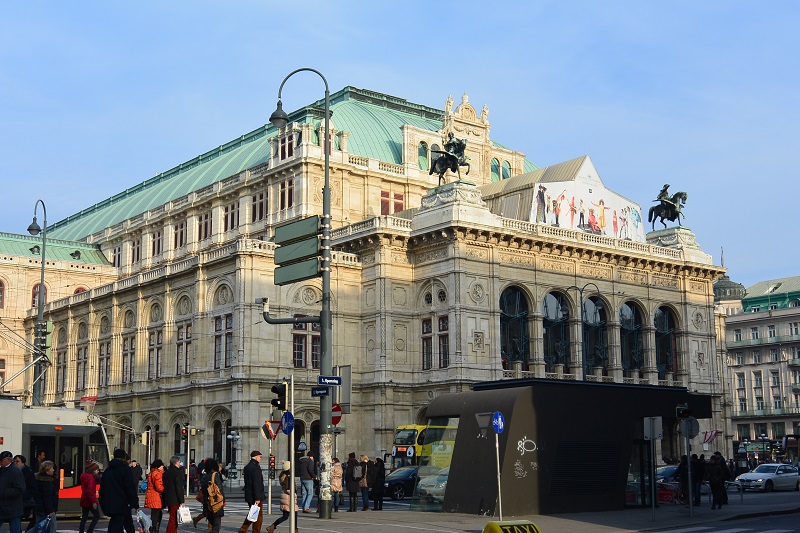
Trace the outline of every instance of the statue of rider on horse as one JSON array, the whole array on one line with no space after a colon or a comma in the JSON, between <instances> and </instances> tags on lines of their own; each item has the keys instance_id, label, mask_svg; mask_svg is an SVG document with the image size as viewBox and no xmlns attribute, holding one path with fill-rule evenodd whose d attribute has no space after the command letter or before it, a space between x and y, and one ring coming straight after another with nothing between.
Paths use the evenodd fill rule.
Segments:
<instances>
[{"instance_id":1,"label":"statue of rider on horse","mask_svg":"<svg viewBox=\"0 0 800 533\"><path fill-rule=\"evenodd\" d=\"M470 166L468 158L465 154L466 140L455 138L454 133L450 131L446 140L443 142L445 151L435 150L431 152L442 154L432 163L429 175L436 173L439 177L439 186L445 182L444 176L447 170L458 174L460 181L460 166L467 166L466 176L469 174Z\"/></svg>"},{"instance_id":2,"label":"statue of rider on horse","mask_svg":"<svg viewBox=\"0 0 800 533\"><path fill-rule=\"evenodd\" d=\"M659 204L650 208L648 216L648 221L652 222L652 226L654 231L655 219L659 218L661 223L667 228L665 219L673 222L677 220L680 227L681 224L682 209L688 198L688 193L681 191L676 193L670 197L668 190L670 185L665 183L654 202L659 202Z\"/></svg>"}]
</instances>

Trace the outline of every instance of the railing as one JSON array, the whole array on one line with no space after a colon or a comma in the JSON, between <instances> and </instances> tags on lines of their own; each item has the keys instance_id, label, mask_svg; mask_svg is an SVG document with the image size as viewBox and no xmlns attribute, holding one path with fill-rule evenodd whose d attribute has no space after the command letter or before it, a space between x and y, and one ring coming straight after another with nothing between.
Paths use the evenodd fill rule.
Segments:
<instances>
[{"instance_id":1,"label":"railing","mask_svg":"<svg viewBox=\"0 0 800 533\"><path fill-rule=\"evenodd\" d=\"M358 156L350 154L348 157L348 162L354 165L367 167L369 164L369 159L365 157Z\"/></svg>"},{"instance_id":2,"label":"railing","mask_svg":"<svg viewBox=\"0 0 800 533\"><path fill-rule=\"evenodd\" d=\"M379 160L378 166L379 170L399 175L405 175L405 170L404 166L391 163L384 162Z\"/></svg>"},{"instance_id":3,"label":"railing","mask_svg":"<svg viewBox=\"0 0 800 533\"><path fill-rule=\"evenodd\" d=\"M772 344L777 344L794 341L800 342L800 335L781 335L783 336L764 337L760 337L756 339L744 339L727 341L727 346L730 348Z\"/></svg>"}]
</instances>

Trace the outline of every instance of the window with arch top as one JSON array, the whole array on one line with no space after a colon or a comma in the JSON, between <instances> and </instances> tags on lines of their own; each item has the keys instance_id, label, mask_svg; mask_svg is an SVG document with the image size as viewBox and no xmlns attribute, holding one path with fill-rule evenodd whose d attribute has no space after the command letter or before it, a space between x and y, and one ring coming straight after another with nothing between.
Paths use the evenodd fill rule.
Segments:
<instances>
[{"instance_id":1,"label":"window with arch top","mask_svg":"<svg viewBox=\"0 0 800 533\"><path fill-rule=\"evenodd\" d=\"M503 180L508 179L511 177L511 167L509 162L507 161L503 161L502 166L502 176L501 176Z\"/></svg>"},{"instance_id":2,"label":"window with arch top","mask_svg":"<svg viewBox=\"0 0 800 533\"><path fill-rule=\"evenodd\" d=\"M500 161L496 158L491 159L491 182L495 182L500 180Z\"/></svg>"},{"instance_id":3,"label":"window with arch top","mask_svg":"<svg viewBox=\"0 0 800 533\"><path fill-rule=\"evenodd\" d=\"M418 146L418 161L419 169L424 170L428 170L429 166L429 160L428 147L425 142L420 142Z\"/></svg>"}]
</instances>

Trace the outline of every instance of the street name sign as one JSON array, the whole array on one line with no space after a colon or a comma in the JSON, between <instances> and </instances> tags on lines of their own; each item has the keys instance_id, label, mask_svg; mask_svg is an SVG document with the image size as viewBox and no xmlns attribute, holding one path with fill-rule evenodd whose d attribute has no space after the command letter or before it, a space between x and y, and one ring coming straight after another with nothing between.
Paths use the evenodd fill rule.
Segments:
<instances>
[{"instance_id":1,"label":"street name sign","mask_svg":"<svg viewBox=\"0 0 800 533\"><path fill-rule=\"evenodd\" d=\"M329 387L325 386L318 386L316 387L312 387L311 392L312 397L317 397L328 396L329 394Z\"/></svg>"},{"instance_id":2,"label":"street name sign","mask_svg":"<svg viewBox=\"0 0 800 533\"><path fill-rule=\"evenodd\" d=\"M324 376L320 375L318 378L318 385L333 386L341 386L342 382L341 376Z\"/></svg>"}]
</instances>

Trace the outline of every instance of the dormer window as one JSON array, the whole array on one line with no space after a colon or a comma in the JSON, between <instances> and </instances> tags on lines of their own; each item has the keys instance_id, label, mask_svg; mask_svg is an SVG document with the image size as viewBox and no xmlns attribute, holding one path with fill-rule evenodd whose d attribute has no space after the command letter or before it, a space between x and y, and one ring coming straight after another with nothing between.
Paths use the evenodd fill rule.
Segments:
<instances>
[{"instance_id":1,"label":"dormer window","mask_svg":"<svg viewBox=\"0 0 800 533\"><path fill-rule=\"evenodd\" d=\"M290 133L280 139L280 143L279 158L281 161L294 156L293 152L294 146L294 134Z\"/></svg>"}]
</instances>

